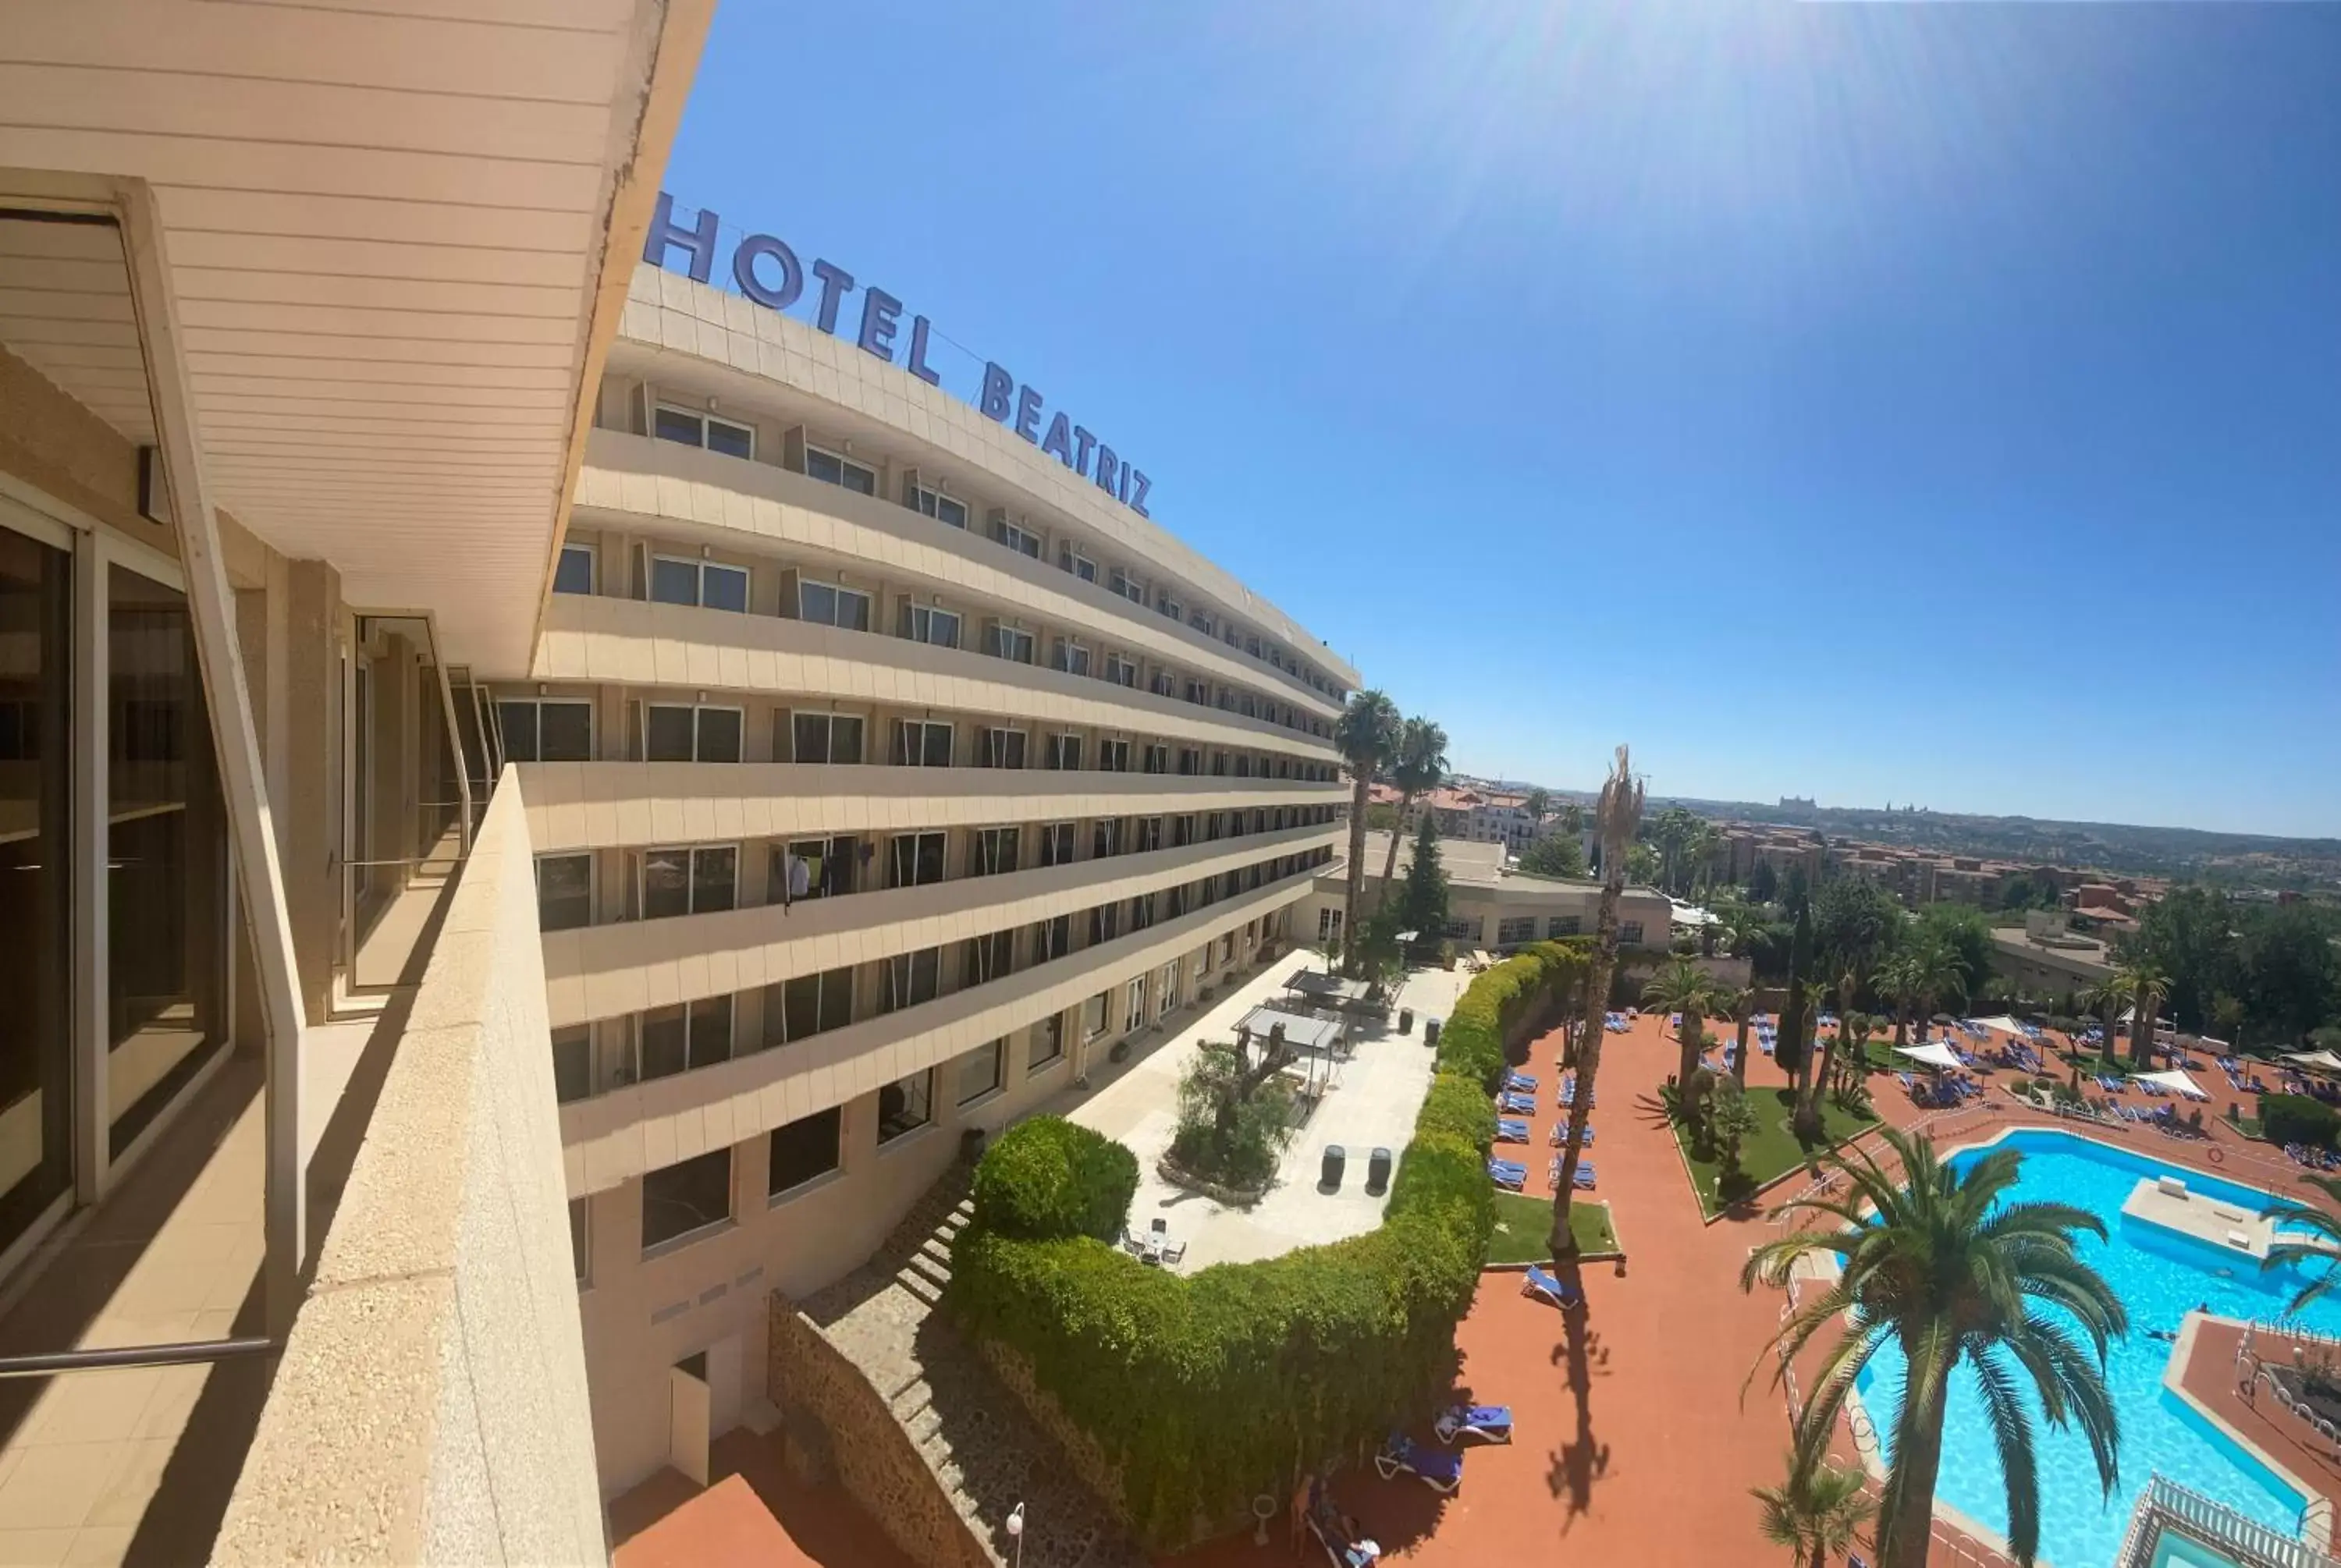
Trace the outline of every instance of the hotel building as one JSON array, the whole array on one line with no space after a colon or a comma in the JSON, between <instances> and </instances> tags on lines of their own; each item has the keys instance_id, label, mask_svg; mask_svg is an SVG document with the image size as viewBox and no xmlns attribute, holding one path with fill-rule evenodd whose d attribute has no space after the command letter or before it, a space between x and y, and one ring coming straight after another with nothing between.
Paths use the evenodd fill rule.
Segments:
<instances>
[{"instance_id":1,"label":"hotel building","mask_svg":"<svg viewBox=\"0 0 2341 1568\"><path fill-rule=\"evenodd\" d=\"M0 146L0 1553L283 1561L605 1561L604 1500L743 1416L762 1391L769 1298L816 1289L856 1265L969 1141L1069 1091L1090 1064L1301 931L1295 917L1343 834L1331 725L1357 673L1283 614L1141 514L999 413L960 400L846 327L835 334L684 273L660 180L711 16L707 0L284 6L223 0L93 0L10 15Z\"/></svg>"}]
</instances>

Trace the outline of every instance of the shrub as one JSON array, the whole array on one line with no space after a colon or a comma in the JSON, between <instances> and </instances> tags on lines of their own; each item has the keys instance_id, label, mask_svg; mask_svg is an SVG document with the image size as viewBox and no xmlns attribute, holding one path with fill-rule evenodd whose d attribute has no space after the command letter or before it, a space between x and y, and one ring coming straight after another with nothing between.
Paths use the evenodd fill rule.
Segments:
<instances>
[{"instance_id":1,"label":"shrub","mask_svg":"<svg viewBox=\"0 0 2341 1568\"><path fill-rule=\"evenodd\" d=\"M2334 1147L2336 1132L2341 1132L2341 1115L2317 1099L2303 1096L2274 1094L2262 1097L2260 1115L2263 1133L2268 1141L2281 1145L2301 1144L2322 1148Z\"/></svg>"},{"instance_id":2,"label":"shrub","mask_svg":"<svg viewBox=\"0 0 2341 1568\"><path fill-rule=\"evenodd\" d=\"M1542 943L1491 968L1464 993L1441 1035L1435 1077L1399 1163L1382 1226L1365 1235L1257 1263L1211 1266L1190 1277L1150 1268L1065 1226L1072 1200L1026 1192L1031 1183L1071 1182L1078 1160L994 1144L979 1167L976 1219L956 1245L949 1302L963 1325L1029 1362L1036 1382L1095 1443L1120 1476L1121 1509L1143 1543L1161 1549L1185 1543L1200 1518L1217 1527L1235 1523L1260 1490L1280 1491L1301 1467L1378 1441L1393 1424L1423 1413L1453 1376L1455 1325L1471 1303L1493 1226L1493 1199L1483 1160L1494 1127L1488 1091L1504 1069L1504 1039L1585 962L1579 949ZM995 1221L1012 1215L1027 1228L1010 1232ZM995 1160L1014 1172L986 1177ZM993 1186L1016 1194L985 1201Z\"/></svg>"},{"instance_id":3,"label":"shrub","mask_svg":"<svg viewBox=\"0 0 2341 1568\"><path fill-rule=\"evenodd\" d=\"M993 1142L979 1164L973 1181L973 1223L999 1235L1037 1241L1078 1236L1113 1242L1121 1229L1140 1179L1136 1157L1128 1148L1090 1129L1052 1116L1039 1116L1016 1125Z\"/></svg>"}]
</instances>

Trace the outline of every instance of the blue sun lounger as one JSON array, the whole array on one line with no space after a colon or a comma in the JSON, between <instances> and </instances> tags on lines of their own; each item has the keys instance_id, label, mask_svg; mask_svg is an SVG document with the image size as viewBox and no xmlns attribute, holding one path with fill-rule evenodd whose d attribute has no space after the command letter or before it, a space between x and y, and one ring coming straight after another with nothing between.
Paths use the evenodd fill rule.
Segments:
<instances>
[{"instance_id":1,"label":"blue sun lounger","mask_svg":"<svg viewBox=\"0 0 2341 1568\"><path fill-rule=\"evenodd\" d=\"M1434 1434L1441 1443L1452 1445L1461 1441L1508 1444L1512 1439L1513 1417L1511 1407L1505 1405L1456 1405L1442 1413L1434 1423Z\"/></svg>"},{"instance_id":2,"label":"blue sun lounger","mask_svg":"<svg viewBox=\"0 0 2341 1568\"><path fill-rule=\"evenodd\" d=\"M1523 1275L1523 1294L1546 1301L1564 1310L1574 1310L1586 1305L1580 1291L1555 1275L1531 1265Z\"/></svg>"},{"instance_id":3,"label":"blue sun lounger","mask_svg":"<svg viewBox=\"0 0 2341 1568\"><path fill-rule=\"evenodd\" d=\"M1534 1094L1538 1090L1539 1080L1534 1076L1522 1073L1516 1070L1508 1073L1504 1087L1508 1090Z\"/></svg>"},{"instance_id":4,"label":"blue sun lounger","mask_svg":"<svg viewBox=\"0 0 2341 1568\"><path fill-rule=\"evenodd\" d=\"M1373 1458L1376 1469L1386 1481L1403 1474L1412 1475L1440 1494L1452 1494L1460 1485L1463 1465L1462 1454L1417 1445L1402 1434L1393 1433L1384 1446Z\"/></svg>"},{"instance_id":5,"label":"blue sun lounger","mask_svg":"<svg viewBox=\"0 0 2341 1568\"><path fill-rule=\"evenodd\" d=\"M1573 1183L1575 1188L1589 1190L1596 1186L1595 1168L1591 1163L1580 1161L1574 1173Z\"/></svg>"},{"instance_id":6,"label":"blue sun lounger","mask_svg":"<svg viewBox=\"0 0 2341 1568\"><path fill-rule=\"evenodd\" d=\"M1530 1139L1530 1124L1526 1118L1499 1117L1497 1124L1496 1136L1499 1142L1525 1143Z\"/></svg>"},{"instance_id":7,"label":"blue sun lounger","mask_svg":"<svg viewBox=\"0 0 2341 1568\"><path fill-rule=\"evenodd\" d=\"M1514 1191L1522 1190L1528 1171L1525 1166L1491 1157L1488 1163L1489 1174L1497 1186Z\"/></svg>"},{"instance_id":8,"label":"blue sun lounger","mask_svg":"<svg viewBox=\"0 0 2341 1568\"><path fill-rule=\"evenodd\" d=\"M1508 1092L1499 1097L1499 1107L1504 1112L1523 1115L1532 1114L1538 1108L1534 1096L1529 1094Z\"/></svg>"},{"instance_id":9,"label":"blue sun lounger","mask_svg":"<svg viewBox=\"0 0 2341 1568\"><path fill-rule=\"evenodd\" d=\"M1567 1121L1556 1121L1549 1137L1549 1146L1557 1148L1563 1146L1567 1136ZM1589 1124L1585 1129L1580 1146L1591 1146L1594 1143L1597 1129Z\"/></svg>"}]
</instances>

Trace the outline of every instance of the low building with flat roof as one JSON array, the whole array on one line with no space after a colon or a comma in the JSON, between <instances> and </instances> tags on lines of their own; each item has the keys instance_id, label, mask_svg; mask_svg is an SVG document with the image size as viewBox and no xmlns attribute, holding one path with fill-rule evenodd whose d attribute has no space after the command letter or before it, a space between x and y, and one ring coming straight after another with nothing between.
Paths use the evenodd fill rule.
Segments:
<instances>
[{"instance_id":1,"label":"low building with flat roof","mask_svg":"<svg viewBox=\"0 0 2341 1568\"><path fill-rule=\"evenodd\" d=\"M1444 936L1462 948L1505 949L1555 938L1592 934L1601 890L1599 881L1539 876L1509 868L1502 843L1441 839L1440 861L1449 881L1449 917ZM1671 901L1653 888L1628 888L1619 901L1620 947L1664 950L1670 939L1673 918ZM1344 915L1346 863L1339 858L1320 869L1311 894L1295 908L1294 930L1323 941L1339 939ZM1382 871L1390 852L1390 834L1376 831L1367 833L1361 909L1377 908L1382 896ZM1394 876L1402 880L1412 862L1412 840L1399 842Z\"/></svg>"}]
</instances>

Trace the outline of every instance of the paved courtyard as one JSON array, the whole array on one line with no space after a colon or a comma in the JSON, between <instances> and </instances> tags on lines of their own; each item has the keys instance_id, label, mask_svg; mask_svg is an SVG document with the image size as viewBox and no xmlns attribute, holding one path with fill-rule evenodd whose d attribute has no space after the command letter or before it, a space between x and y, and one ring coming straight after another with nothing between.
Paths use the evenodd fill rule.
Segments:
<instances>
[{"instance_id":1,"label":"paved courtyard","mask_svg":"<svg viewBox=\"0 0 2341 1568\"><path fill-rule=\"evenodd\" d=\"M1177 1086L1205 1040L1231 1041L1237 1023L1251 1007L1280 999L1288 978L1300 969L1323 967L1313 954L1281 958L1121 1065L1091 1064L1090 1090L1071 1090L1045 1107L1128 1146L1139 1157L1141 1181L1131 1208L1131 1227L1141 1233L1156 1216L1166 1219L1170 1238L1187 1243L1181 1273L1220 1263L1256 1260L1370 1231L1379 1224L1389 1194L1370 1196L1363 1188L1371 1149L1403 1150L1432 1075L1434 1053L1423 1045L1423 1020L1446 1016L1471 977L1461 970L1424 969L1410 973L1398 1001L1416 1013L1415 1032L1402 1037L1391 1024L1360 1023L1351 1028L1352 1056L1334 1068L1334 1082L1286 1150L1274 1186L1249 1210L1232 1208L1161 1180L1155 1166L1175 1133ZM1322 1152L1327 1144L1340 1144L1349 1154L1344 1181L1337 1194L1318 1189Z\"/></svg>"}]
</instances>

